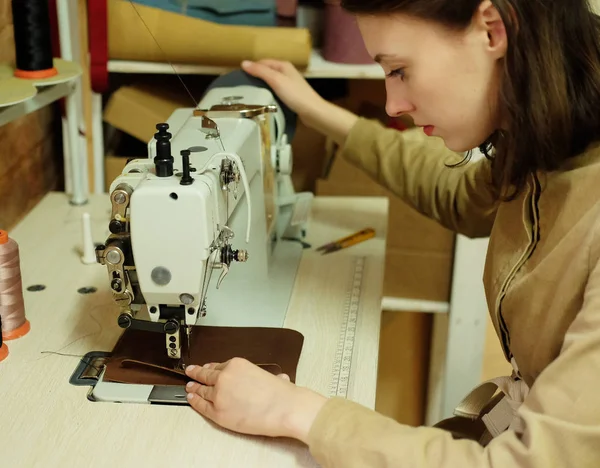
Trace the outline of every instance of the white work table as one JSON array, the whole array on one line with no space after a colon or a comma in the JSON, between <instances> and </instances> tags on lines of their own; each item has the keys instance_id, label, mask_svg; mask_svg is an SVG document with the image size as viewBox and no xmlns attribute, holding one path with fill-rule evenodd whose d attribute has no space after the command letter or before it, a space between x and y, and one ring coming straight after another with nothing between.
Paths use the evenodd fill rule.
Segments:
<instances>
[{"instance_id":1,"label":"white work table","mask_svg":"<svg viewBox=\"0 0 600 468\"><path fill-rule=\"evenodd\" d=\"M90 387L70 385L69 379L79 362L79 358L43 353L49 351L78 355L93 351L110 351L122 332L117 323L118 310L111 297L105 266L82 264L79 259L82 212L91 213L94 241L100 243L106 239L110 205L107 195L93 195L86 206L71 206L63 193L50 193L10 234L20 245L21 265L27 317L31 323L31 331L24 337L7 343L11 354L0 365L0 413L2 432L0 439L0 464L7 468L34 467L103 467L118 468L139 465L145 467L311 467L316 465L305 446L295 441L244 436L224 430L207 421L187 406L173 406L92 402L86 398ZM347 398L371 408L375 407L375 398L388 202L386 198L318 198L314 201L307 240L313 248L304 251L284 327L299 330L305 338L297 373L297 384L328 395L343 316L343 307L356 258L364 258L364 275ZM324 256L314 251L316 247L368 226L377 229L376 239ZM42 283L46 289L31 293L26 287ZM96 293L80 294L78 289L96 287Z\"/></svg>"}]
</instances>

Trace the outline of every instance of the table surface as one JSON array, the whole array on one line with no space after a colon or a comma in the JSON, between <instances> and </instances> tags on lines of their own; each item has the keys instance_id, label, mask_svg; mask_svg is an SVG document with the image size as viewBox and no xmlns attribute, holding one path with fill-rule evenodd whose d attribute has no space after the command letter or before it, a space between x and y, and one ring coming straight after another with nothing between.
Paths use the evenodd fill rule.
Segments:
<instances>
[{"instance_id":1,"label":"table surface","mask_svg":"<svg viewBox=\"0 0 600 468\"><path fill-rule=\"evenodd\" d=\"M117 309L111 296L104 266L80 263L82 213L90 212L95 243L106 239L110 207L107 195L93 195L86 206L71 206L63 193L52 192L9 234L19 243L26 310L32 329L25 337L7 343L11 354L0 365L0 416L2 420L0 443L2 465L8 468L43 466L125 467L140 464L147 468L157 466L266 467L317 466L306 446L296 441L239 435L216 426L185 406L90 402L86 397L89 387L73 386L68 381L80 358L44 353L48 351L80 356L89 351L110 351L122 331L116 324ZM347 398L371 408L375 407L375 397L388 203L386 198L316 197L311 214L307 240L315 247L371 225L377 230L376 238L324 257L310 249L304 251L284 326L304 333L305 341L297 372L297 384L327 395L333 370L333 363L342 322L344 300L356 256L365 257L365 272ZM47 287L42 291L30 292L25 288L36 283ZM78 293L81 287L96 287L97 291L91 294Z\"/></svg>"}]
</instances>

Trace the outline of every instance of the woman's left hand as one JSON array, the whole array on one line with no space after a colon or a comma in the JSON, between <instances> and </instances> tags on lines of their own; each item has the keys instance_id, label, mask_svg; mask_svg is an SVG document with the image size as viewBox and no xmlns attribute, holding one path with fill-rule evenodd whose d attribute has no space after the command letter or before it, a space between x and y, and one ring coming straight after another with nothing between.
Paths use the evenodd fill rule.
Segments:
<instances>
[{"instance_id":1,"label":"woman's left hand","mask_svg":"<svg viewBox=\"0 0 600 468\"><path fill-rule=\"evenodd\" d=\"M236 358L224 363L210 364L202 366L189 366L185 373L194 380L186 386L189 403L197 412L225 428L237 432L276 437L293 437L306 443L310 428L319 411L326 401L325 397L309 390L292 384L286 375L275 376L244 359Z\"/></svg>"}]
</instances>

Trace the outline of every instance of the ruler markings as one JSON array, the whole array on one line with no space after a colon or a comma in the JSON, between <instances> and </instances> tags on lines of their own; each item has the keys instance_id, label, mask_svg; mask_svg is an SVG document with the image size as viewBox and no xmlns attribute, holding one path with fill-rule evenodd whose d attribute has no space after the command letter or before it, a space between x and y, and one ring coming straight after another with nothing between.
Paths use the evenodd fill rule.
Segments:
<instances>
[{"instance_id":1,"label":"ruler markings","mask_svg":"<svg viewBox=\"0 0 600 468\"><path fill-rule=\"evenodd\" d=\"M348 390L356 332L361 295L365 257L357 257L354 262L354 266L351 283L343 306L343 312L341 328L339 333L337 350L334 359L333 374L330 386L330 396L346 398Z\"/></svg>"}]
</instances>

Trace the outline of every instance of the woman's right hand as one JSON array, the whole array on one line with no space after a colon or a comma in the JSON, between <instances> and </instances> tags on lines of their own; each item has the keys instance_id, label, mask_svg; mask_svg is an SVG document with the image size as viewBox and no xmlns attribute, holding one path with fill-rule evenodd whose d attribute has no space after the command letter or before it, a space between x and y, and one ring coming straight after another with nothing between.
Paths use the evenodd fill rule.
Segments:
<instances>
[{"instance_id":1,"label":"woman's right hand","mask_svg":"<svg viewBox=\"0 0 600 468\"><path fill-rule=\"evenodd\" d=\"M261 79L266 82L279 98L283 102L302 119L318 111L319 107L327 102L314 90L292 63L283 61L268 59L264 59L256 62L246 61L242 62L242 69L251 75Z\"/></svg>"}]
</instances>

